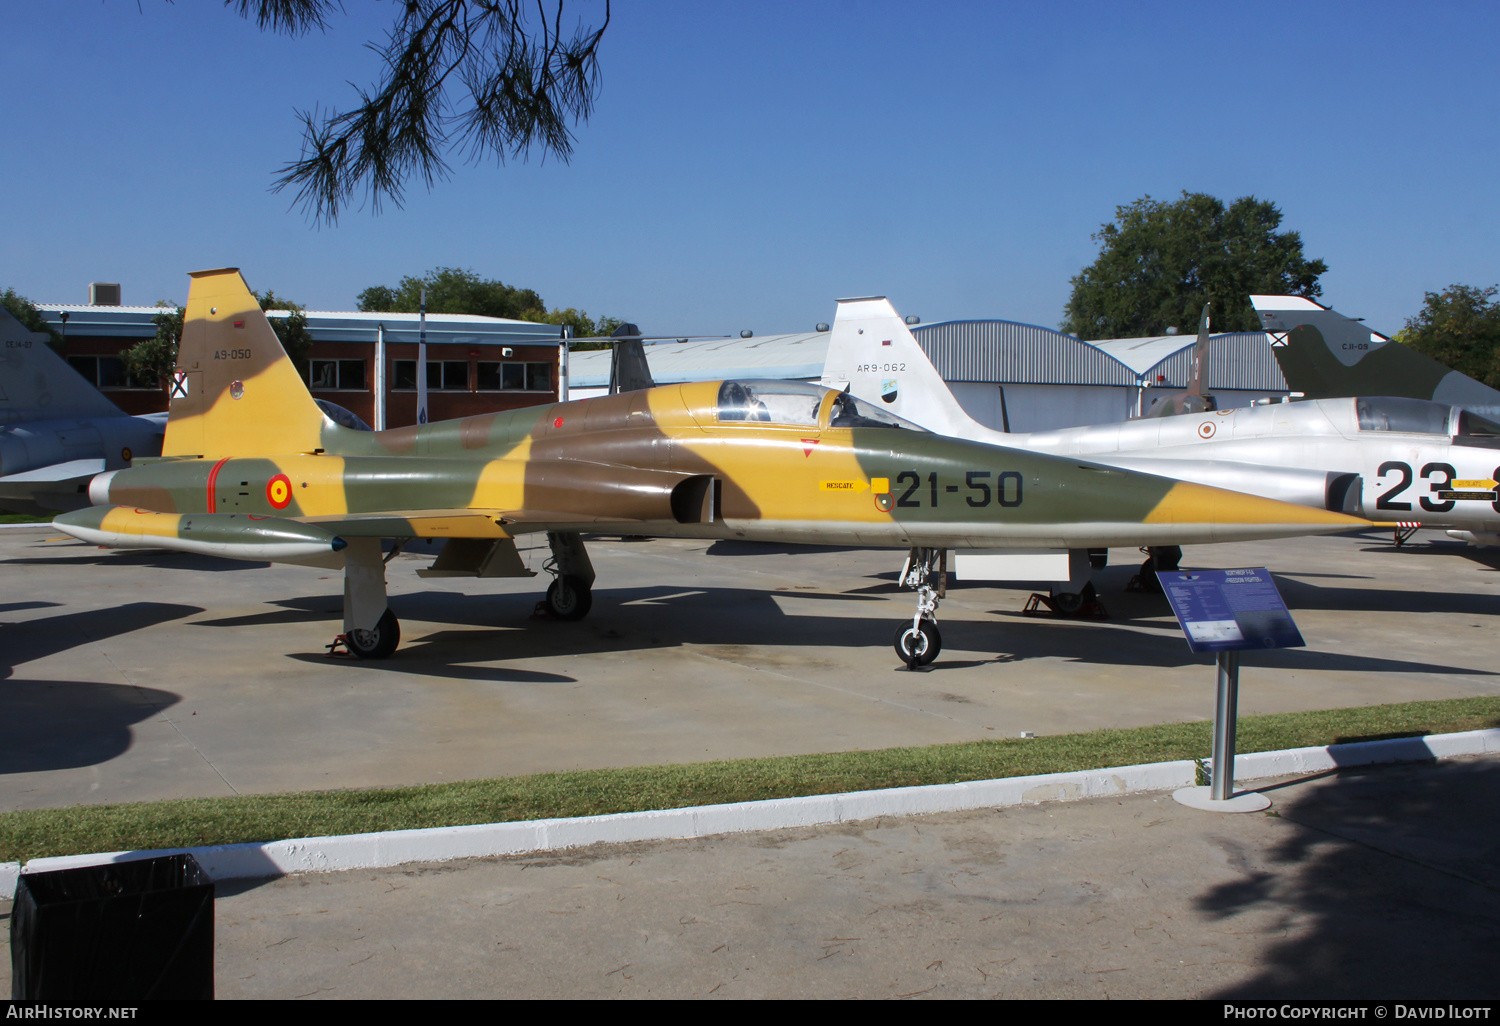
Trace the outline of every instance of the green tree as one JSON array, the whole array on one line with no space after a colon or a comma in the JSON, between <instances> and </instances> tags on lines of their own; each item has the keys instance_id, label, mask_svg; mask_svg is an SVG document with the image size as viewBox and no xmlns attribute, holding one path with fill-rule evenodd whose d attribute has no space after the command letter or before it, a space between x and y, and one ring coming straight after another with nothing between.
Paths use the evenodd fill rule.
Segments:
<instances>
[{"instance_id":1,"label":"green tree","mask_svg":"<svg viewBox=\"0 0 1500 1026\"><path fill-rule=\"evenodd\" d=\"M49 338L49 343L55 350L61 344L62 336L48 324L38 308L25 297L15 292L13 288L7 287L0 295L0 305L20 322L28 331L46 334Z\"/></svg>"},{"instance_id":2,"label":"green tree","mask_svg":"<svg viewBox=\"0 0 1500 1026\"><path fill-rule=\"evenodd\" d=\"M1439 293L1426 292L1423 310L1407 321L1395 340L1493 388L1500 389L1500 303L1492 300L1500 289L1494 286L1484 289L1455 283Z\"/></svg>"},{"instance_id":3,"label":"green tree","mask_svg":"<svg viewBox=\"0 0 1500 1026\"><path fill-rule=\"evenodd\" d=\"M1102 244L1098 259L1075 276L1061 329L1087 340L1162 334L1169 325L1186 331L1197 325L1203 303L1212 301L1215 331L1259 331L1259 323L1247 298L1252 294L1316 296L1322 292L1317 278L1328 269L1324 261L1304 259L1299 232L1277 232L1283 216L1274 204L1247 195L1226 206L1214 196L1185 192L1175 204L1153 200L1149 195L1117 209L1115 218L1091 237Z\"/></svg>"},{"instance_id":4,"label":"green tree","mask_svg":"<svg viewBox=\"0 0 1500 1026\"><path fill-rule=\"evenodd\" d=\"M418 312L421 290L427 289L427 312L485 316L529 320L528 314L544 313L545 309L542 299L534 290L511 287L500 281L482 279L472 270L439 266L421 277L405 276L396 287L373 286L362 291L357 298L357 308L363 311L394 312Z\"/></svg>"},{"instance_id":5,"label":"green tree","mask_svg":"<svg viewBox=\"0 0 1500 1026\"><path fill-rule=\"evenodd\" d=\"M122 359L131 375L138 383L155 379L165 391L176 363L178 345L182 334L185 312L183 308L167 301L160 301L155 305L163 311L153 316L152 320L157 332L152 338L143 340L121 354Z\"/></svg>"},{"instance_id":6,"label":"green tree","mask_svg":"<svg viewBox=\"0 0 1500 1026\"><path fill-rule=\"evenodd\" d=\"M596 26L565 15L569 0L402 0L389 6L395 18L384 42L367 44L381 57L382 77L369 89L356 88L360 102L349 111L298 112L303 129L302 157L281 167L275 189L294 188L297 200L314 220L331 223L361 192L375 213L387 199L400 207L407 180L418 176L429 188L450 170L443 155L461 151L467 161L526 159L533 148L566 162L572 153L572 126L586 120L592 112L599 81L597 51L610 19L610 0L604 0L602 22ZM346 13L342 0L224 0L263 29L292 36L330 29L334 16Z\"/></svg>"},{"instance_id":7,"label":"green tree","mask_svg":"<svg viewBox=\"0 0 1500 1026\"><path fill-rule=\"evenodd\" d=\"M427 312L506 318L571 327L575 338L608 334L624 322L607 316L596 322L584 311L574 308L548 310L541 296L533 290L509 286L498 280L483 279L472 270L439 266L421 277L405 276L396 287L374 285L359 293L356 302L358 310L373 312L417 312L420 308L421 290L427 289Z\"/></svg>"}]
</instances>

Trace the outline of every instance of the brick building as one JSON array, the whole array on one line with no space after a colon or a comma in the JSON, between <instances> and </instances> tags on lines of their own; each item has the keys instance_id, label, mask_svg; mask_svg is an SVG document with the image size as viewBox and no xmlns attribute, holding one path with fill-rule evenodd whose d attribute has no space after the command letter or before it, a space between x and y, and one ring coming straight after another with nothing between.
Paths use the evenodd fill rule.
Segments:
<instances>
[{"instance_id":1,"label":"brick building","mask_svg":"<svg viewBox=\"0 0 1500 1026\"><path fill-rule=\"evenodd\" d=\"M552 403L559 398L559 326L479 316L429 314L426 319L429 419L433 421ZM343 406L377 429L415 423L419 314L304 311L312 345L305 374L313 396ZM160 412L167 409L167 395L156 383L131 380L120 357L125 350L156 333L152 318L161 312L158 308L95 304L38 304L45 319L66 338L61 351L69 363L129 414ZM268 317L288 316L285 311L272 311Z\"/></svg>"}]
</instances>

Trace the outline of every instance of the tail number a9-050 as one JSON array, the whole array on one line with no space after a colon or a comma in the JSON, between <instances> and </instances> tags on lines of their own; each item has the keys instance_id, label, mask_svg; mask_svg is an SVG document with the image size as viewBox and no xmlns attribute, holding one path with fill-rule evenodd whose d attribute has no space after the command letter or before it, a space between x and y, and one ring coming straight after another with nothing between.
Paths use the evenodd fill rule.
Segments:
<instances>
[{"instance_id":1,"label":"tail number a9-050","mask_svg":"<svg viewBox=\"0 0 1500 1026\"><path fill-rule=\"evenodd\" d=\"M994 475L989 471L969 471L965 473L964 499L968 507L982 508L994 503L1005 508L1021 506L1023 499L1023 480L1020 472L1006 471ZM936 471L927 474L926 489L922 488L923 480L917 471L901 471L896 478L897 488L905 486L895 504L899 507L920 507L924 505L922 492L926 492L927 504L935 508L940 505L940 495L952 493L956 497L960 490L959 484L940 485Z\"/></svg>"}]
</instances>

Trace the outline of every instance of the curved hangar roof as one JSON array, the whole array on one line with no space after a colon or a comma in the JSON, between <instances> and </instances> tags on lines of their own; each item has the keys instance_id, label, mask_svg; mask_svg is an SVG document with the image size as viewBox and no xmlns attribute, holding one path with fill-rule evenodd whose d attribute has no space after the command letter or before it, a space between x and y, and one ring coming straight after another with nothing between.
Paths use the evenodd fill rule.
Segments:
<instances>
[{"instance_id":1,"label":"curved hangar roof","mask_svg":"<svg viewBox=\"0 0 1500 1026\"><path fill-rule=\"evenodd\" d=\"M1179 335L1089 342L1043 327L999 320L945 322L912 327L913 334L945 380L960 382L1186 387L1196 337ZM814 379L821 375L829 337L826 331L752 337L656 343L645 348L654 380L661 383L737 378ZM1210 336L1206 385L1210 388L1285 391L1287 387L1264 332ZM574 388L603 388L609 383L609 350L592 350L570 354L569 383Z\"/></svg>"}]
</instances>

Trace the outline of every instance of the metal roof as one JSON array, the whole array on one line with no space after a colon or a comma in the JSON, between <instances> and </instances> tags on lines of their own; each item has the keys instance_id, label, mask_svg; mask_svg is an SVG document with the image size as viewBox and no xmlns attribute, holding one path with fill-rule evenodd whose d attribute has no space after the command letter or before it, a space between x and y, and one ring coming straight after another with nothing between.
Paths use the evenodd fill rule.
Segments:
<instances>
[{"instance_id":1,"label":"metal roof","mask_svg":"<svg viewBox=\"0 0 1500 1026\"><path fill-rule=\"evenodd\" d=\"M813 379L821 377L829 338L828 332L804 332L741 339L737 338L655 343L644 347L653 379L659 384L738 378ZM570 353L569 383L572 388L606 387L609 381L610 351L606 349Z\"/></svg>"},{"instance_id":2,"label":"metal roof","mask_svg":"<svg viewBox=\"0 0 1500 1026\"><path fill-rule=\"evenodd\" d=\"M1287 391L1289 387L1275 358L1269 337L1264 332L1241 332L1209 336L1204 371L1205 389L1229 389L1259 391ZM1141 376L1147 385L1186 387L1191 371L1192 351L1197 336L1189 337L1183 345L1183 336L1175 336L1179 346L1145 369ZM1158 376L1165 379L1157 383Z\"/></svg>"},{"instance_id":3,"label":"metal roof","mask_svg":"<svg viewBox=\"0 0 1500 1026\"><path fill-rule=\"evenodd\" d=\"M374 342L383 324L386 343L418 342L420 317L418 313L305 311L308 331L317 342ZM61 312L68 312L67 331L76 335L135 338L152 337L156 331L151 319L167 310L159 307L97 306L86 304L35 304L50 326L62 331ZM556 343L562 330L559 326L483 316L428 313L426 330L429 343L534 342ZM268 310L267 317L289 317L289 310Z\"/></svg>"},{"instance_id":4,"label":"metal roof","mask_svg":"<svg viewBox=\"0 0 1500 1026\"><path fill-rule=\"evenodd\" d=\"M1117 358L1076 337L1039 326L1001 320L953 321L913 327L912 332L943 378L948 381L1010 383L1135 385L1138 376Z\"/></svg>"}]
</instances>

